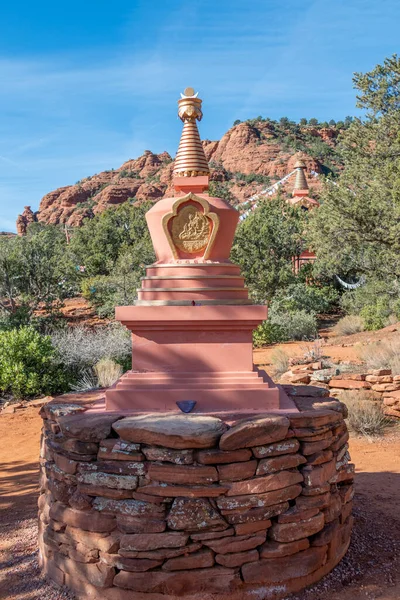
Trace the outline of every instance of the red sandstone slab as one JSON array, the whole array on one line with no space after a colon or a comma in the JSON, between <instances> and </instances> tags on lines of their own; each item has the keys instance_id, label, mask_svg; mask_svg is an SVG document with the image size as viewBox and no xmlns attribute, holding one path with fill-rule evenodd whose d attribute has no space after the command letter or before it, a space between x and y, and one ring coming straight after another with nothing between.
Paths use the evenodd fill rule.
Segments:
<instances>
[{"instance_id":1,"label":"red sandstone slab","mask_svg":"<svg viewBox=\"0 0 400 600\"><path fill-rule=\"evenodd\" d=\"M147 460L155 461L168 462L179 465L185 465L193 463L193 450L189 449L183 450L175 450L166 448L154 447L143 447L142 451L145 456Z\"/></svg>"},{"instance_id":2,"label":"red sandstone slab","mask_svg":"<svg viewBox=\"0 0 400 600\"><path fill-rule=\"evenodd\" d=\"M285 438L289 427L289 421L286 417L270 415L266 415L242 421L230 428L230 430L223 434L220 440L220 446L221 450L234 450L242 448L258 446L278 441Z\"/></svg>"},{"instance_id":3,"label":"red sandstone slab","mask_svg":"<svg viewBox=\"0 0 400 600\"><path fill-rule=\"evenodd\" d=\"M75 415L62 417L58 418L58 423L64 435L76 438L83 442L98 442L110 436L112 425L116 423L122 416L117 413L112 414L108 413L104 414L91 412L84 412L86 413Z\"/></svg>"},{"instance_id":4,"label":"red sandstone slab","mask_svg":"<svg viewBox=\"0 0 400 600\"><path fill-rule=\"evenodd\" d=\"M208 550L202 550L202 551L184 556L173 558L166 561L162 567L163 571L177 571L191 569L199 569L211 567L214 565L214 555L212 551Z\"/></svg>"},{"instance_id":5,"label":"red sandstone slab","mask_svg":"<svg viewBox=\"0 0 400 600\"><path fill-rule=\"evenodd\" d=\"M260 520L262 521L257 521L245 523L235 524L234 526L236 535L247 535L255 533L262 531L266 531L272 524L270 520Z\"/></svg>"},{"instance_id":6,"label":"red sandstone slab","mask_svg":"<svg viewBox=\"0 0 400 600\"><path fill-rule=\"evenodd\" d=\"M83 529L87 531L100 532L109 532L116 528L116 521L114 516L101 514L94 511L81 511L70 508L56 501L50 508L50 514L51 518L62 523Z\"/></svg>"},{"instance_id":7,"label":"red sandstone slab","mask_svg":"<svg viewBox=\"0 0 400 600\"><path fill-rule=\"evenodd\" d=\"M224 554L242 552L256 548L265 542L266 538L266 532L257 532L256 534L250 535L229 537L217 540L210 540L204 541L204 545L209 547L218 554Z\"/></svg>"},{"instance_id":8,"label":"red sandstone slab","mask_svg":"<svg viewBox=\"0 0 400 600\"><path fill-rule=\"evenodd\" d=\"M159 533L164 532L166 528L166 524L165 520L145 518L142 516L138 517L134 517L123 515L117 515L117 526L120 531L124 533Z\"/></svg>"},{"instance_id":9,"label":"red sandstone slab","mask_svg":"<svg viewBox=\"0 0 400 600\"><path fill-rule=\"evenodd\" d=\"M327 508L330 503L330 493L329 492L325 493L311 496L306 496L300 495L296 500L296 506L301 510L305 510L311 508L317 508L321 510Z\"/></svg>"},{"instance_id":10,"label":"red sandstone slab","mask_svg":"<svg viewBox=\"0 0 400 600\"><path fill-rule=\"evenodd\" d=\"M251 448L255 457L258 458L272 457L286 454L291 453L296 453L300 447L300 442L296 439L285 439L285 440L266 445Z\"/></svg>"},{"instance_id":11,"label":"red sandstone slab","mask_svg":"<svg viewBox=\"0 0 400 600\"><path fill-rule=\"evenodd\" d=\"M143 461L144 457L140 450L140 445L131 443L112 438L102 440L99 446L98 457L99 460L112 460L135 461Z\"/></svg>"},{"instance_id":12,"label":"red sandstone slab","mask_svg":"<svg viewBox=\"0 0 400 600\"><path fill-rule=\"evenodd\" d=\"M79 484L78 487L78 492L83 495L95 497L100 496L106 498L114 499L119 500L132 498L132 492L128 489L116 489L100 486L93 485Z\"/></svg>"},{"instance_id":13,"label":"red sandstone slab","mask_svg":"<svg viewBox=\"0 0 400 600\"><path fill-rule=\"evenodd\" d=\"M206 484L218 481L218 473L215 467L211 466L181 465L174 465L152 463L148 465L148 475L152 481L156 481L174 484Z\"/></svg>"},{"instance_id":14,"label":"red sandstone slab","mask_svg":"<svg viewBox=\"0 0 400 600\"><path fill-rule=\"evenodd\" d=\"M205 464L221 464L241 462L247 461L251 459L252 455L251 451L247 449L243 449L230 451L223 451L216 449L211 449L209 450L201 450L196 453L196 459L198 463Z\"/></svg>"},{"instance_id":15,"label":"red sandstone slab","mask_svg":"<svg viewBox=\"0 0 400 600\"><path fill-rule=\"evenodd\" d=\"M95 510L94 515L107 516L107 514L103 515L100 513L109 513L117 515L138 516L161 518L165 516L165 507L155 504L133 499L121 500L113 500L100 497L96 497L93 503L93 507Z\"/></svg>"},{"instance_id":16,"label":"red sandstone slab","mask_svg":"<svg viewBox=\"0 0 400 600\"><path fill-rule=\"evenodd\" d=\"M222 434L226 431L227 427L221 420L213 417L196 415L181 415L161 413L156 415L142 415L126 418L116 423L114 429L123 439L134 442L163 446L174 449L208 448L215 446Z\"/></svg>"},{"instance_id":17,"label":"red sandstone slab","mask_svg":"<svg viewBox=\"0 0 400 600\"><path fill-rule=\"evenodd\" d=\"M191 531L204 531L223 530L229 528L226 522L221 516L217 510L213 507L208 499L202 498L191 499L181 498L176 498L173 503L168 516L168 527L173 530Z\"/></svg>"},{"instance_id":18,"label":"red sandstone slab","mask_svg":"<svg viewBox=\"0 0 400 600\"><path fill-rule=\"evenodd\" d=\"M243 552L227 554L217 554L215 558L216 562L221 565L225 567L233 568L242 566L244 564L257 561L259 558L258 550L254 549Z\"/></svg>"},{"instance_id":19,"label":"red sandstone slab","mask_svg":"<svg viewBox=\"0 0 400 600\"><path fill-rule=\"evenodd\" d=\"M234 512L230 511L226 513L223 510L222 513L228 522L233 525L247 523L251 523L257 521L264 521L276 516L288 510L289 506L288 501L280 504L266 507L254 508L250 509L247 511Z\"/></svg>"},{"instance_id":20,"label":"red sandstone slab","mask_svg":"<svg viewBox=\"0 0 400 600\"><path fill-rule=\"evenodd\" d=\"M257 475L261 475L270 474L287 469L295 468L307 462L303 455L297 454L289 454L270 458L267 458L260 460L259 465L257 469Z\"/></svg>"},{"instance_id":21,"label":"red sandstone slab","mask_svg":"<svg viewBox=\"0 0 400 600\"><path fill-rule=\"evenodd\" d=\"M184 533L170 532L164 532L166 533L140 534L123 535L120 544L120 549L131 552L132 551L136 551L140 552L152 550L156 550L162 548L178 548L182 546L185 546L189 538L189 535Z\"/></svg>"},{"instance_id":22,"label":"red sandstone slab","mask_svg":"<svg viewBox=\"0 0 400 600\"><path fill-rule=\"evenodd\" d=\"M242 569L243 578L246 583L259 582L265 585L290 579L309 575L323 565L326 559L327 549L327 545L319 548L311 548L290 556L290 557L272 558L244 565Z\"/></svg>"},{"instance_id":23,"label":"red sandstone slab","mask_svg":"<svg viewBox=\"0 0 400 600\"><path fill-rule=\"evenodd\" d=\"M155 496L175 497L196 498L218 497L228 492L229 488L223 485L205 486L197 486L193 485L192 487L179 485L174 485L162 484L158 485L154 484L150 484L140 487L139 490L144 493Z\"/></svg>"},{"instance_id":24,"label":"red sandstone slab","mask_svg":"<svg viewBox=\"0 0 400 600\"><path fill-rule=\"evenodd\" d=\"M151 577L147 574L134 574L122 571L117 574L114 580L114 586L125 588L138 592L176 594L183 595L181 594L197 593L199 589L209 592L229 592L239 585L240 581L240 577L233 569L229 569L222 567L209 568L194 570L175 571L170 573L162 572L153 572Z\"/></svg>"},{"instance_id":25,"label":"red sandstone slab","mask_svg":"<svg viewBox=\"0 0 400 600\"><path fill-rule=\"evenodd\" d=\"M272 475L263 476L243 481L235 482L231 483L226 495L231 496L259 494L287 487L303 481L302 473L289 471L282 471Z\"/></svg>"},{"instance_id":26,"label":"red sandstone slab","mask_svg":"<svg viewBox=\"0 0 400 600\"><path fill-rule=\"evenodd\" d=\"M235 511L264 506L269 506L297 498L302 491L302 485L294 484L274 491L258 494L243 495L228 497L221 497L216 500L217 505L220 510L236 512Z\"/></svg>"},{"instance_id":27,"label":"red sandstone slab","mask_svg":"<svg viewBox=\"0 0 400 600\"><path fill-rule=\"evenodd\" d=\"M308 538L305 538L291 542L284 543L268 540L266 542L260 549L260 558L275 558L289 556L297 553L302 551L308 549L310 545Z\"/></svg>"},{"instance_id":28,"label":"red sandstone slab","mask_svg":"<svg viewBox=\"0 0 400 600\"><path fill-rule=\"evenodd\" d=\"M324 526L324 516L321 512L316 515L307 519L293 523L275 523L269 531L269 537L276 541L285 543L294 541L311 536L320 531Z\"/></svg>"},{"instance_id":29,"label":"red sandstone slab","mask_svg":"<svg viewBox=\"0 0 400 600\"><path fill-rule=\"evenodd\" d=\"M330 388L341 389L371 389L371 384L365 381L350 380L346 380L342 379L332 378L328 384Z\"/></svg>"},{"instance_id":30,"label":"red sandstone slab","mask_svg":"<svg viewBox=\"0 0 400 600\"><path fill-rule=\"evenodd\" d=\"M234 463L230 464L221 465L217 467L220 479L224 481L237 481L253 477L255 475L258 462L255 460L250 460L252 461Z\"/></svg>"},{"instance_id":31,"label":"red sandstone slab","mask_svg":"<svg viewBox=\"0 0 400 600\"><path fill-rule=\"evenodd\" d=\"M311 487L316 486L320 486L328 482L335 475L336 471L336 461L332 460L331 462L325 463L323 465L314 467L310 466L307 466L302 469L302 473L304 477L304 481L305 485Z\"/></svg>"}]
</instances>

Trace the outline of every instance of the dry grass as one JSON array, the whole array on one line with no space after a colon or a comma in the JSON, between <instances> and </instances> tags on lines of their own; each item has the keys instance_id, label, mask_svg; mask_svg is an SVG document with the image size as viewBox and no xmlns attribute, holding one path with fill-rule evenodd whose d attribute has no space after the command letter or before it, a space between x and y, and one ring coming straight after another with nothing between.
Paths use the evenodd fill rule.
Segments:
<instances>
[{"instance_id":1,"label":"dry grass","mask_svg":"<svg viewBox=\"0 0 400 600\"><path fill-rule=\"evenodd\" d=\"M392 373L395 375L400 375L400 337L389 340L382 340L369 345L359 347L358 352L359 357L366 365L370 369L392 369Z\"/></svg>"},{"instance_id":2,"label":"dry grass","mask_svg":"<svg viewBox=\"0 0 400 600\"><path fill-rule=\"evenodd\" d=\"M337 336L344 336L353 334L358 333L364 331L364 325L363 320L361 317L354 315L348 315L339 320L333 329L334 334Z\"/></svg>"},{"instance_id":3,"label":"dry grass","mask_svg":"<svg viewBox=\"0 0 400 600\"><path fill-rule=\"evenodd\" d=\"M111 359L107 358L103 358L95 365L94 370L96 374L98 381L99 387L103 388L107 388L111 386L121 377L122 373L122 367L117 363Z\"/></svg>"},{"instance_id":4,"label":"dry grass","mask_svg":"<svg viewBox=\"0 0 400 600\"><path fill-rule=\"evenodd\" d=\"M283 350L277 347L271 354L271 361L273 365L274 369L274 375L278 377L289 370L289 357L287 353Z\"/></svg>"},{"instance_id":5,"label":"dry grass","mask_svg":"<svg viewBox=\"0 0 400 600\"><path fill-rule=\"evenodd\" d=\"M72 391L79 392L85 392L90 390L97 389L99 386L97 377L92 368L88 368L90 369L85 369L81 371L80 377L75 384L71 386Z\"/></svg>"},{"instance_id":6,"label":"dry grass","mask_svg":"<svg viewBox=\"0 0 400 600\"><path fill-rule=\"evenodd\" d=\"M381 404L373 401L368 394L368 392L358 391L345 391L340 396L340 401L345 403L348 409L348 416L347 423L350 431L366 437L378 436L382 436L387 428L393 425L393 422L383 414L382 408Z\"/></svg>"}]
</instances>

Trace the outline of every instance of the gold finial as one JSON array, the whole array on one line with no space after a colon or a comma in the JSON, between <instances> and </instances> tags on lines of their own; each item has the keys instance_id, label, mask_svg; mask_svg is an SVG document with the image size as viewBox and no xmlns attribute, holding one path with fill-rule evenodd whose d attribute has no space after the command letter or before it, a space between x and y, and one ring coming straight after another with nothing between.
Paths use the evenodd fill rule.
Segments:
<instances>
[{"instance_id":1,"label":"gold finial","mask_svg":"<svg viewBox=\"0 0 400 600\"><path fill-rule=\"evenodd\" d=\"M201 107L202 101L192 87L187 87L178 102L178 113L179 117L184 123L180 142L174 165L174 177L191 177L209 175L209 170L207 161L198 131L196 120L200 121L203 117Z\"/></svg>"},{"instance_id":2,"label":"gold finial","mask_svg":"<svg viewBox=\"0 0 400 600\"><path fill-rule=\"evenodd\" d=\"M308 184L305 176L305 172L306 166L303 160L299 159L294 166L297 169L295 183L293 192L294 194L296 190L308 190Z\"/></svg>"}]
</instances>

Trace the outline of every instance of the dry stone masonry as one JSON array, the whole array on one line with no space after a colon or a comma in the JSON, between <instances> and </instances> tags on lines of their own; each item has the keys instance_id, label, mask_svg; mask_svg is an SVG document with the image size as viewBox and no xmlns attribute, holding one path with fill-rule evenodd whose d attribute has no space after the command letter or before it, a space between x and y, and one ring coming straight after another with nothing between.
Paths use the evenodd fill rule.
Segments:
<instances>
[{"instance_id":1,"label":"dry stone masonry","mask_svg":"<svg viewBox=\"0 0 400 600\"><path fill-rule=\"evenodd\" d=\"M333 397L340 398L341 393L348 391L354 392L357 398L357 392L367 392L370 400L383 404L383 411L386 416L400 418L400 375L394 375L391 369L374 369L361 373L335 373L335 369L325 368L322 361L295 366L283 375L280 381L284 383L315 385L326 388Z\"/></svg>"},{"instance_id":2,"label":"dry stone masonry","mask_svg":"<svg viewBox=\"0 0 400 600\"><path fill-rule=\"evenodd\" d=\"M238 420L233 416L150 414L131 416L88 410L87 406L56 399L42 408L43 426L39 511L41 567L48 578L73 590L77 597L107 600L174 600L180 598L194 600L277 600L320 579L338 563L348 548L353 521L352 510L354 466L349 463L348 436L341 403L320 397L326 391L307 388L309 397L301 397L303 387L299 386L299 412L259 415Z\"/></svg>"}]
</instances>

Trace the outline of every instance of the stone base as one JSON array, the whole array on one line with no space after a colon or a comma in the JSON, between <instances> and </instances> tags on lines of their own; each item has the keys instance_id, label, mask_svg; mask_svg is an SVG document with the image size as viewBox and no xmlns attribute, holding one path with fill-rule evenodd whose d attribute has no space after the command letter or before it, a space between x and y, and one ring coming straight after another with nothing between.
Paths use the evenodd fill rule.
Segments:
<instances>
[{"instance_id":1,"label":"stone base","mask_svg":"<svg viewBox=\"0 0 400 600\"><path fill-rule=\"evenodd\" d=\"M278 600L319 580L339 562L347 550L353 522L352 507L354 466L349 463L347 430L339 402L333 402L317 396L298 403L299 412L283 412L246 418L221 413L217 416L150 413L130 416L87 409L88 404L71 395L54 400L41 409L44 422L41 452L41 474L39 506L39 541L41 566L45 575L58 584L67 586L80 598L114 600Z\"/></svg>"}]
</instances>

